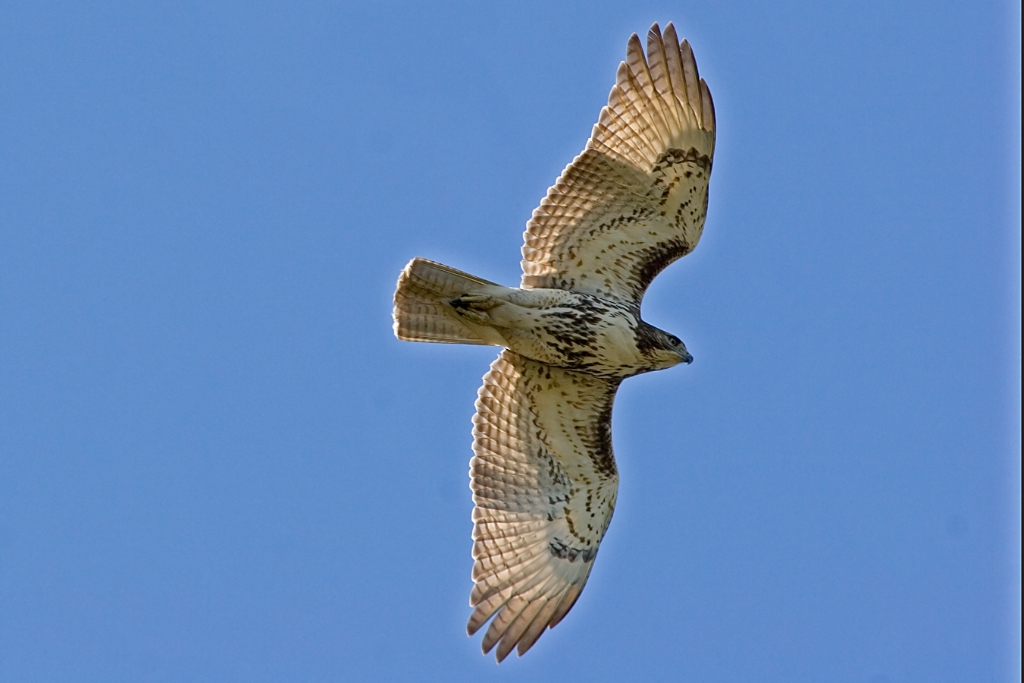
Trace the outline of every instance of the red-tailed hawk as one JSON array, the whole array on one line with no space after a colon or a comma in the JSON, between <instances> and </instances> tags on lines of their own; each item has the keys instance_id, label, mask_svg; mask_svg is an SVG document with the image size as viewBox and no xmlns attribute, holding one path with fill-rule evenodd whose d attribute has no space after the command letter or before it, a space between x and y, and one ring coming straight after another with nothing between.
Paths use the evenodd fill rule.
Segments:
<instances>
[{"instance_id":1,"label":"red-tailed hawk","mask_svg":"<svg viewBox=\"0 0 1024 683\"><path fill-rule=\"evenodd\" d=\"M475 507L470 636L490 620L482 645L485 654L496 645L499 663L514 649L521 655L570 611L586 582L614 509L618 480L610 433L613 400L620 382L629 376L693 361L681 340L640 320L640 304L647 286L663 268L696 248L704 226L716 133L713 100L685 39L680 45L671 22L662 34L656 23L648 32L646 59L638 36L632 35L609 97L583 153L568 166L534 212L524 236L521 288L508 288L424 259L415 259L402 271L395 296L394 331L401 340L494 345L505 347L484 378L476 403L471 481Z\"/></svg>"}]
</instances>

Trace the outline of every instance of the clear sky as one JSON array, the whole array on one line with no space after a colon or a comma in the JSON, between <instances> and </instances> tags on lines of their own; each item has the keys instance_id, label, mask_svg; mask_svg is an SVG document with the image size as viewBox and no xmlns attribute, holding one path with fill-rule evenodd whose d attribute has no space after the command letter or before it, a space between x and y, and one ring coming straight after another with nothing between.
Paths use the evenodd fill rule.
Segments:
<instances>
[{"instance_id":1,"label":"clear sky","mask_svg":"<svg viewBox=\"0 0 1024 683\"><path fill-rule=\"evenodd\" d=\"M981 682L1014 680L1019 669L1019 295L1020 251L1019 4L996 2L545 2L507 3L150 2L4 3L0 7L0 681L466 681ZM391 295L400 268L413 256L429 257L509 285L518 283L521 231L546 189L584 144L610 89L629 34L671 20L689 40L716 101L719 130L707 225L699 249L657 278L644 303L645 318L683 338L695 363L625 381L615 405L614 442L622 479L617 510L588 586L571 614L524 657L496 666L464 632L471 579L470 419L476 390L494 349L398 343L391 333Z\"/></svg>"}]
</instances>

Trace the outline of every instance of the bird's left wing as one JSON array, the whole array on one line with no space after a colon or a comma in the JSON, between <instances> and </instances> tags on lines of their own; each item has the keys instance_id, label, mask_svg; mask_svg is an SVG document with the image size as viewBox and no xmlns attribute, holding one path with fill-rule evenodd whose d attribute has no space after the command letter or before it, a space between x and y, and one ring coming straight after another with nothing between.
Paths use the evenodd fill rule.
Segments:
<instances>
[{"instance_id":1,"label":"bird's left wing","mask_svg":"<svg viewBox=\"0 0 1024 683\"><path fill-rule=\"evenodd\" d=\"M614 508L619 479L611 447L611 410L618 383L542 364L505 349L486 374L476 404L471 481L474 503L473 587L470 602L474 609L466 628L471 636L494 616L482 642L484 654L498 644L496 656L500 663L515 647L522 656L548 627L554 627L572 607L586 582Z\"/></svg>"}]
</instances>

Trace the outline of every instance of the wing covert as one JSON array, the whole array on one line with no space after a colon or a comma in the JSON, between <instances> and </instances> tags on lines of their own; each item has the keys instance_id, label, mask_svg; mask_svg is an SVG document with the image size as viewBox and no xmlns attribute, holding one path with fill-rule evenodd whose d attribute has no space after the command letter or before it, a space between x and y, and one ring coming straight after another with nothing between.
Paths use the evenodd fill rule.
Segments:
<instances>
[{"instance_id":1,"label":"wing covert","mask_svg":"<svg viewBox=\"0 0 1024 683\"><path fill-rule=\"evenodd\" d=\"M692 50L685 40L680 44L671 22L662 35L656 23L649 31L647 57L635 33L629 40L626 59L619 67L615 84L585 149L564 171L534 212L523 239L523 288L556 288L608 296L639 305L648 284L665 266L693 250L700 238L707 208L708 186L714 152L716 129L712 98L704 80L699 77Z\"/></svg>"},{"instance_id":2,"label":"wing covert","mask_svg":"<svg viewBox=\"0 0 1024 683\"><path fill-rule=\"evenodd\" d=\"M471 481L474 503L473 587L469 603L475 608L466 627L471 636L493 617L481 645L485 654L497 645L497 660L502 661L515 647L522 656L547 628L553 628L569 611L583 589L614 508L619 479L612 454L610 428L612 404L618 383L542 364L504 350L486 374L476 404Z\"/></svg>"}]
</instances>

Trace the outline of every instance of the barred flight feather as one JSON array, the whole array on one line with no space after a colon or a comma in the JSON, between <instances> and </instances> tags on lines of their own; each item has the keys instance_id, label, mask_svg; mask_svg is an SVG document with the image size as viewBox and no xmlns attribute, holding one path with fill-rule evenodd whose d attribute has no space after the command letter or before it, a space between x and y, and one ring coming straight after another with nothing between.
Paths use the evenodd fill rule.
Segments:
<instances>
[{"instance_id":1,"label":"barred flight feather","mask_svg":"<svg viewBox=\"0 0 1024 683\"><path fill-rule=\"evenodd\" d=\"M522 287L527 288L554 288L595 294L639 305L648 284L659 271L696 247L701 235L706 213L708 184L714 152L716 129L712 96L700 76L689 43L679 42L671 22L662 35L656 23L649 31L647 57L635 33L628 42L626 59L619 67L615 83L585 149L563 172L534 213L524 234Z\"/></svg>"},{"instance_id":2,"label":"barred flight feather","mask_svg":"<svg viewBox=\"0 0 1024 683\"><path fill-rule=\"evenodd\" d=\"M600 470L597 463L613 457L610 452L593 454L589 436L611 405L618 383L538 363L507 350L492 364L480 390L474 422L474 454L471 467L471 484L474 494L474 586L469 603L475 608L466 629L472 634L493 617L482 644L485 654L497 645L499 662L518 645L520 654L528 649L562 612L563 598L585 583L602 537L614 510L618 474ZM575 554L559 553L561 547L571 547Z\"/></svg>"}]
</instances>

